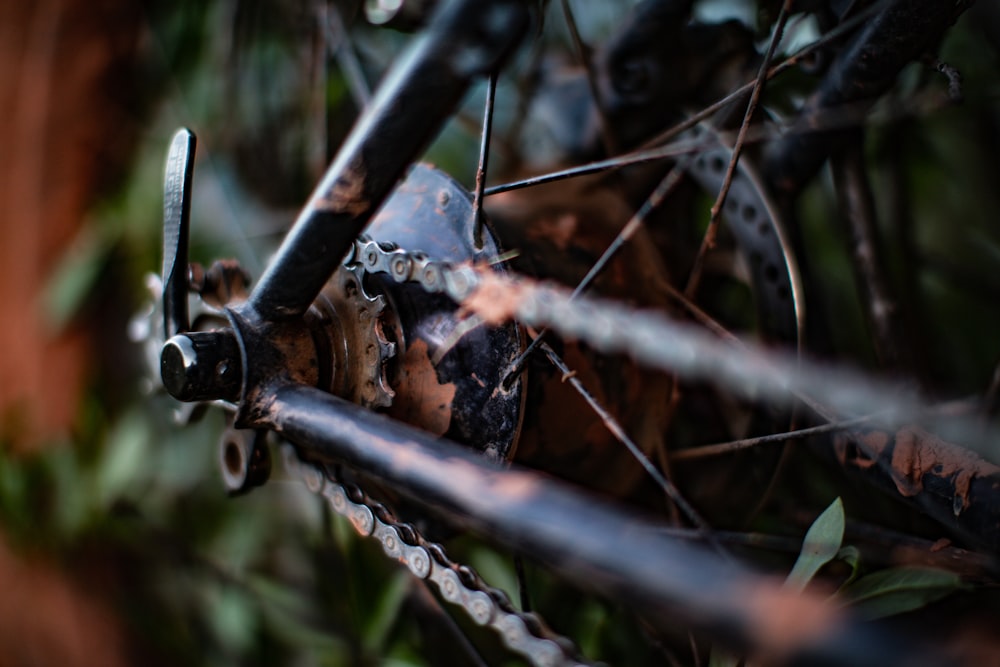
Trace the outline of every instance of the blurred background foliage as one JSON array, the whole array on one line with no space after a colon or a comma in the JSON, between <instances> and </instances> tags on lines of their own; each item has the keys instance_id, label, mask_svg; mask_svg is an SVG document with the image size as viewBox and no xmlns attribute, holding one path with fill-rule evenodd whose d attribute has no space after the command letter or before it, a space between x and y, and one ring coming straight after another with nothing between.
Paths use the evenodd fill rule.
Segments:
<instances>
[{"instance_id":1,"label":"blurred background foliage","mask_svg":"<svg viewBox=\"0 0 1000 667\"><path fill-rule=\"evenodd\" d=\"M373 84L411 36L362 24L357 3L310 0L184 0L176 2L103 3L95 10L133 47L114 64L116 78L99 86L124 100L114 154L89 168L104 170L78 223L42 276L36 292L45 332L87 331L86 374L71 423L34 437L43 444L25 448L15 409L5 408L0 457L0 582L13 580L34 563L83 602L48 631L0 631L0 655L13 656L13 664L126 664L245 665L461 664L450 622L472 632L464 618L445 622L422 590L395 567L277 469L270 484L240 499L227 499L217 472L216 441L224 418L215 411L183 429L175 425L171 400L143 392L142 350L125 338L129 318L150 299L144 275L159 270L164 149L177 126L190 126L199 137L191 249L195 262L235 255L256 277L352 123L360 103L335 54L348 30L366 82ZM1000 257L997 175L997 9L970 11L946 41L943 58L961 69L966 85L965 105L924 114L910 93L927 85L925 74L914 70L879 110L867 145L878 192L904 188L900 198L879 198L885 238L910 240L887 245L900 289L920 292L919 331L930 388L948 397L984 392L1000 354L997 264ZM805 196L801 212L814 269L823 276L822 291L808 305L830 311L836 355L873 363L842 239L830 222L832 191L823 178ZM635 623L616 622L623 610L566 589L530 568L536 604L554 627L578 639L587 655L626 665L651 661ZM430 151L428 158L468 186L474 178L481 89L476 90ZM511 559L463 538L454 545L455 558L469 560L492 584L516 591ZM575 1L585 40L598 43L632 3ZM46 614L45 599L28 591L0 605L0 626L26 628ZM739 0L699 3L700 15L757 18L756 4ZM106 654L82 640L59 653L46 634L82 633L119 647ZM570 52L564 27L550 10L546 40ZM37 24L54 21L65 32L73 11L44 15L44 7L31 16ZM830 482L811 485L815 508L830 503ZM499 134L518 117L515 105L500 102ZM21 224L7 211L4 231ZM771 526L798 535L802 527ZM473 634L488 649L494 639ZM515 84L501 80L501 93Z\"/></svg>"}]
</instances>

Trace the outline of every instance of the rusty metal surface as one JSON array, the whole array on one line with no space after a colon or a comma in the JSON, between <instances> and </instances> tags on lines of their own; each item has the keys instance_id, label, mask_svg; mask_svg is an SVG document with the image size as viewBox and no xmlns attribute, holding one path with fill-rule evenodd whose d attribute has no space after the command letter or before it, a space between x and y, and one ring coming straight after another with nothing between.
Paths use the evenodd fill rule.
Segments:
<instances>
[{"instance_id":1,"label":"rusty metal surface","mask_svg":"<svg viewBox=\"0 0 1000 667\"><path fill-rule=\"evenodd\" d=\"M396 395L387 377L388 364L397 353L397 343L385 332L391 328L392 313L386 311L386 301L383 295L370 293L366 287L363 274L355 269L342 266L326 286L310 312L317 314L321 347L329 353L321 356L320 387L351 401L375 409L391 406Z\"/></svg>"},{"instance_id":2,"label":"rusty metal surface","mask_svg":"<svg viewBox=\"0 0 1000 667\"><path fill-rule=\"evenodd\" d=\"M942 664L940 656L915 643L898 643L876 626L859 624L818 597L781 590L773 579L754 574L704 549L661 534L651 522L536 473L499 467L464 448L307 386L281 385L257 397L253 426L273 429L299 446L300 455L315 462L344 463L378 477L399 491L493 541L529 554L580 586L627 602L665 623L682 618L741 647L758 650L772 663L879 665L897 664L920 665Z\"/></svg>"},{"instance_id":3,"label":"rusty metal surface","mask_svg":"<svg viewBox=\"0 0 1000 667\"><path fill-rule=\"evenodd\" d=\"M555 281L568 286L578 284L632 215L627 202L612 188L602 185L599 177L590 177L497 195L486 200L487 209L506 245L520 253L511 263L516 272ZM518 461L616 496L629 492L643 473L640 466L628 456L602 422L555 368L545 362L529 365L524 428L517 452ZM662 446L666 420L665 411L651 408L668 404L672 384L669 376L647 372L625 357L605 357L570 340L557 346L567 363L647 454ZM640 230L633 241L625 245L589 291L662 312L675 311L667 290L670 267L663 264L645 230Z\"/></svg>"},{"instance_id":4,"label":"rusty metal surface","mask_svg":"<svg viewBox=\"0 0 1000 667\"><path fill-rule=\"evenodd\" d=\"M253 423L260 408L260 398L267 395L268 388L278 384L292 382L315 386L319 383L320 373L319 357L313 329L302 319L274 322L263 321L255 310L247 302L225 310L238 343L243 371L243 382L239 398L235 426L242 429Z\"/></svg>"},{"instance_id":5,"label":"rusty metal surface","mask_svg":"<svg viewBox=\"0 0 1000 667\"><path fill-rule=\"evenodd\" d=\"M494 461L506 460L512 452L521 423L522 384L519 380L504 387L502 374L523 347L519 328L513 323L492 327L478 327L461 334L462 316L456 303L444 295L429 293L421 284L397 281L395 276L377 272L368 276L368 285L387 299L394 315L393 330L399 349L391 369L389 381L397 393L388 413L403 421L480 450ZM418 163L364 232L372 241L392 244L414 255L422 255L446 262L483 264L495 261L501 251L488 224L477 247L475 235L476 222L470 194L446 174L429 166ZM506 271L501 264L493 264L492 270L505 275Z\"/></svg>"},{"instance_id":6,"label":"rusty metal surface","mask_svg":"<svg viewBox=\"0 0 1000 667\"><path fill-rule=\"evenodd\" d=\"M478 2L453 1L392 76L318 188L248 302L226 309L231 329L175 340L164 348L163 363L180 370L170 392L183 401L221 399L238 404L237 426L272 429L296 443L299 453L313 463L351 466L421 505L435 508L456 522L508 547L531 554L576 583L665 619L677 616L776 663L939 664L939 658L856 624L816 597L795 595L698 547L666 537L650 522L537 474L491 465L509 460L517 440L526 393L521 381L505 386L503 373L521 350L521 336L511 317L559 329L586 342L561 348L588 385L596 386L648 452L662 446L673 379L643 370L624 353L668 372L731 382L750 396L763 386L772 401L787 401L788 378L801 383L800 394L818 391L812 379L796 373L795 359L778 358L781 373L773 374L766 356L702 344L666 319L599 302L574 302L555 291L511 283L503 270L484 267L501 253L491 233L480 246L469 194L440 172L420 165L379 209L410 160L428 143L474 75L488 71L509 50L525 21L523 4L502 0L487 21ZM530 436L524 439L521 460L556 470L600 490L622 493L639 473L618 468L631 465L588 410L580 408L559 374L550 372L531 388ZM574 284L631 214L622 197L613 197L596 207L585 196L547 209L544 189L511 233L526 265L534 262L558 280ZM736 185L731 200L737 243L750 258L752 282L775 309L761 311L764 328L789 341L799 333L795 277L772 208L757 183L748 178ZM598 285L600 294L669 313L668 270L654 244L642 237ZM176 253L163 264L170 290L187 280L175 280L184 227L170 222L184 206L185 189L170 200L170 180L190 167L179 147L168 171L168 208L164 242ZM955 516L998 474L992 468L979 479L963 478L959 468L944 470ZM221 450L232 490L243 490L256 448L246 440ZM918 496L936 481L912 454L899 493ZM693 175L706 187L718 187L716 161L728 159L724 149L694 158ZM371 523L388 552L407 531L380 519ZM242 369L241 384L220 384L197 366ZM493 324L465 329L457 303ZM181 345L185 340L212 342L189 363ZM434 275L416 275L413 268L429 256L443 265ZM442 285L463 275L470 275L467 292ZM187 329L186 318L168 316L166 328ZM229 302L227 288L217 278L219 304ZM630 104L636 101L636 90L617 91ZM607 189L592 188L586 196L608 197ZM843 401L852 411L865 394ZM365 408L384 408L395 421ZM555 252L574 261L551 262ZM164 304L180 302L164 290ZM547 408L561 405L557 420ZM324 302L313 303L325 284ZM868 458L851 461L863 469Z\"/></svg>"},{"instance_id":7,"label":"rusty metal surface","mask_svg":"<svg viewBox=\"0 0 1000 667\"><path fill-rule=\"evenodd\" d=\"M1000 504L997 500L1000 489L1000 468L959 444L946 440L918 426L907 425L895 430L873 428L846 432L835 437L833 449L839 463L874 485L916 507L965 540L995 556L1000 552Z\"/></svg>"}]
</instances>

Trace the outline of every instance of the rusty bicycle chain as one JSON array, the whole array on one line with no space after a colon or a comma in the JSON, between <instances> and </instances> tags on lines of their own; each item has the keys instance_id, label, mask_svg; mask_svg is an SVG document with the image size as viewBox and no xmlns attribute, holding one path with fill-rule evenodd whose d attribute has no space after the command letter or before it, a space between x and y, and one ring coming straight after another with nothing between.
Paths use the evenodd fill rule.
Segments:
<instances>
[{"instance_id":1,"label":"rusty bicycle chain","mask_svg":"<svg viewBox=\"0 0 1000 667\"><path fill-rule=\"evenodd\" d=\"M434 584L444 599L462 608L476 624L493 629L509 649L537 667L570 667L591 664L583 658L573 642L549 629L537 614L517 610L505 591L490 586L471 567L454 562L447 555L442 545L428 541L410 524L399 521L386 506L372 499L358 486L340 483L330 471L298 458L293 447L288 444L283 451L286 467L301 476L309 490L327 499L332 510L347 519L361 536L374 538L380 543L387 556L404 564L414 576ZM462 279L468 274L454 272L451 264L431 259L419 252L407 252L391 244L374 242L362 236L344 260L345 267L371 274L388 274L398 283L415 282L428 292L445 293L453 298L470 288Z\"/></svg>"},{"instance_id":2,"label":"rusty bicycle chain","mask_svg":"<svg viewBox=\"0 0 1000 667\"><path fill-rule=\"evenodd\" d=\"M511 651L522 656L537 667L570 667L589 664L580 657L578 650L572 642L549 629L536 614L516 610L505 591L490 586L470 567L456 563L449 558L441 545L427 540L410 524L397 520L386 506L372 499L357 486L340 483L334 475L316 465L299 459L293 446L286 444L283 453L286 469L301 477L310 491L327 499L332 510L347 519L361 536L377 539L387 556L404 564L413 575L434 585L445 600L462 608L477 625L492 628Z\"/></svg>"},{"instance_id":3,"label":"rusty bicycle chain","mask_svg":"<svg viewBox=\"0 0 1000 667\"><path fill-rule=\"evenodd\" d=\"M432 260L423 253L407 251L389 243L373 241L364 236L357 240L343 263L352 270L389 276L395 283L415 283L428 292L444 294L471 312L473 325L491 321L471 301L482 291L486 301L502 303L500 320L513 318L532 326L550 326L564 335L584 340L597 349L628 353L651 366L676 370L687 377L719 372L735 382L748 383L772 399L799 389L815 391L820 389L809 379L817 374L802 375L797 359L759 357L724 341L708 340L676 322L610 302L583 297L575 299L564 290L551 285L504 276L486 267ZM433 582L446 600L463 608L476 624L493 628L509 648L536 666L557 666L585 664L572 642L551 632L535 614L518 612L505 592L488 586L472 569L449 560L441 545L430 543L410 525L397 521L386 507L372 500L356 487L343 485L316 465L300 462L290 447L285 451L290 469L301 472L309 489L326 497L334 511L346 517L360 534L378 539L387 555L405 564L415 576ZM899 400L873 399L872 389L855 378L842 376L875 405L898 405ZM832 400L837 407L847 407L844 401Z\"/></svg>"},{"instance_id":4,"label":"rusty bicycle chain","mask_svg":"<svg viewBox=\"0 0 1000 667\"><path fill-rule=\"evenodd\" d=\"M380 273L390 275L397 283L414 282L430 293L444 293L457 301L459 296L466 294L471 285L465 282L466 274L455 272L452 263L431 259L423 253L403 250L393 244L374 241L364 237L357 240L345 259L344 264L348 266L359 266L363 271L370 274Z\"/></svg>"},{"instance_id":5,"label":"rusty bicycle chain","mask_svg":"<svg viewBox=\"0 0 1000 667\"><path fill-rule=\"evenodd\" d=\"M796 354L747 343L734 345L728 341L705 336L693 326L675 320L659 312L642 310L604 299L573 295L561 286L499 274L484 267L430 260L421 253L410 253L386 244L361 238L347 259L361 263L368 273L387 273L397 282L416 282L428 291L444 293L476 317L474 324L514 319L534 328L550 327L562 335L582 341L601 352L627 354L648 367L673 372L683 377L712 380L740 388L746 395L784 405L796 399L805 400L819 412L851 416L878 413L885 424L901 423L931 409L910 392L892 383L853 371L799 358Z\"/></svg>"}]
</instances>

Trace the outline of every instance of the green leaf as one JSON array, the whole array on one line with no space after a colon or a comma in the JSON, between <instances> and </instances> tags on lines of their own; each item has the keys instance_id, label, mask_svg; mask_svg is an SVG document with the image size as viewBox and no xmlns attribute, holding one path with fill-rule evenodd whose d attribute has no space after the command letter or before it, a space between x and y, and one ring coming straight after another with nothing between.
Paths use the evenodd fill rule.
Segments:
<instances>
[{"instance_id":1,"label":"green leaf","mask_svg":"<svg viewBox=\"0 0 1000 667\"><path fill-rule=\"evenodd\" d=\"M324 660L321 664L343 664L336 658L350 654L341 637L318 625L315 620L321 616L316 605L316 600L305 592L267 575L251 574L244 579L248 591L253 595L260 614L270 629L290 645L323 656Z\"/></svg>"},{"instance_id":2,"label":"green leaf","mask_svg":"<svg viewBox=\"0 0 1000 667\"><path fill-rule=\"evenodd\" d=\"M846 586L857 579L860 573L861 555L859 550L853 546L844 546L837 554L836 559L844 562L851 567L851 573L847 580L842 585L842 587Z\"/></svg>"},{"instance_id":3,"label":"green leaf","mask_svg":"<svg viewBox=\"0 0 1000 667\"><path fill-rule=\"evenodd\" d=\"M56 529L56 535L61 539L71 539L81 530L93 508L94 499L82 481L81 469L75 452L67 447L51 453L44 458L44 463L53 485L51 490L52 527Z\"/></svg>"},{"instance_id":4,"label":"green leaf","mask_svg":"<svg viewBox=\"0 0 1000 667\"><path fill-rule=\"evenodd\" d=\"M838 497L814 522L805 536L800 554L785 582L787 587L797 591L802 590L821 568L832 560L840 550L844 532L845 520L842 500Z\"/></svg>"},{"instance_id":5,"label":"green leaf","mask_svg":"<svg viewBox=\"0 0 1000 667\"><path fill-rule=\"evenodd\" d=\"M246 651L253 641L258 625L257 614L245 590L236 587L223 585L213 589L207 597L205 617L216 639L227 652L238 655Z\"/></svg>"},{"instance_id":6,"label":"green leaf","mask_svg":"<svg viewBox=\"0 0 1000 667\"><path fill-rule=\"evenodd\" d=\"M403 610L403 605L410 588L412 581L408 571L399 568L394 575L381 589L376 608L366 624L363 633L362 641L367 651L373 655L381 655L385 651L390 632Z\"/></svg>"},{"instance_id":7,"label":"green leaf","mask_svg":"<svg viewBox=\"0 0 1000 667\"><path fill-rule=\"evenodd\" d=\"M785 586L797 591L802 590L821 568L842 553L850 563L853 557L853 565L857 562L857 550L841 549L845 525L845 517L841 499L838 497L813 523L805 536L800 554L785 582ZM713 645L709 658L709 667L736 667L742 658Z\"/></svg>"},{"instance_id":8,"label":"green leaf","mask_svg":"<svg viewBox=\"0 0 1000 667\"><path fill-rule=\"evenodd\" d=\"M245 579L245 586L256 596L262 607L276 611L286 616L301 618L305 618L316 611L312 602L304 593L285 583L267 576L256 574L249 574Z\"/></svg>"},{"instance_id":9,"label":"green leaf","mask_svg":"<svg viewBox=\"0 0 1000 667\"><path fill-rule=\"evenodd\" d=\"M576 634L581 652L588 656L597 656L601 654L602 640L604 632L609 621L607 608L593 600L586 600L581 603L577 618L577 630ZM504 589L511 591L516 589Z\"/></svg>"},{"instance_id":10,"label":"green leaf","mask_svg":"<svg viewBox=\"0 0 1000 667\"><path fill-rule=\"evenodd\" d=\"M843 605L851 605L858 615L866 619L876 619L917 609L959 590L967 588L958 575L948 571L925 568L901 568L881 570L863 577L843 589L840 596Z\"/></svg>"},{"instance_id":11,"label":"green leaf","mask_svg":"<svg viewBox=\"0 0 1000 667\"><path fill-rule=\"evenodd\" d=\"M486 581L492 585L506 591L518 591L519 583L513 567L513 561L500 555L490 548L476 547L468 557L472 566L480 575Z\"/></svg>"},{"instance_id":12,"label":"green leaf","mask_svg":"<svg viewBox=\"0 0 1000 667\"><path fill-rule=\"evenodd\" d=\"M145 488L145 480L149 478L146 470L151 444L154 440L154 435L148 418L137 408L125 413L114 426L107 437L105 446L101 456L97 462L93 474L93 487L91 491L97 505L106 510L117 498L126 495L129 490L141 489Z\"/></svg>"}]
</instances>

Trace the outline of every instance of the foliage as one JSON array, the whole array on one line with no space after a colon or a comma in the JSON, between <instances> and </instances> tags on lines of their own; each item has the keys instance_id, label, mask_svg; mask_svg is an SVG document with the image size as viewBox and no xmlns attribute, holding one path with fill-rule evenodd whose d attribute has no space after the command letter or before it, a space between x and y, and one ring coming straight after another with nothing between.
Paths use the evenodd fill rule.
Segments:
<instances>
[{"instance_id":1,"label":"foliage","mask_svg":"<svg viewBox=\"0 0 1000 667\"><path fill-rule=\"evenodd\" d=\"M841 499L837 498L812 524L804 539L801 552L786 580L786 585L794 590L802 590L812 580L822 567L835 558L840 551L845 527L845 516Z\"/></svg>"},{"instance_id":2,"label":"foliage","mask_svg":"<svg viewBox=\"0 0 1000 667\"><path fill-rule=\"evenodd\" d=\"M104 591L152 664L231 665L451 664L461 659L420 643L427 611L417 608L415 584L371 544L357 539L346 522L328 517L316 500L277 470L273 482L243 498L227 499L217 478L215 443L222 424L218 413L181 429L170 420L172 405L161 397L142 395L112 403L101 393L117 380L115 364L129 365L131 387L138 386L138 350L125 355L125 342L117 339L87 401L73 442L24 459L0 449L0 526L23 553L44 552L77 567L81 577L106 568L117 570L117 589ZM193 253L198 260L237 254L256 274L356 113L347 82L335 68L318 72L316 49L324 45L305 18L313 4L259 0L255 2L179 3L150 12L150 70L162 87L126 184L100 205L50 281L45 307L54 328L74 322L113 275L128 286L122 308L133 312L141 306L143 273L159 270L162 151L173 128L184 123L197 130L202 148L196 172ZM877 182L889 181L899 157L892 152L905 137L904 175L912 189L921 266L944 266L917 274L914 284L927 298L927 363L939 389L981 391L999 351L995 340L980 333L1000 325L992 300L998 289L979 267L995 264L1000 244L993 221L995 154L964 129L965 116L945 112L926 121L903 113L875 130L870 149ZM896 568L869 571L856 546L844 545L845 504L839 497L811 524L785 585L798 590L823 577L843 586L833 599L870 618L910 612L968 587L958 575L940 570ZM585 597L539 569L528 568L535 605L555 628L577 638L588 656L628 664L654 661L641 622L610 602ZM822 280L819 305L839 314L831 346L842 355L872 362L839 233L829 226L830 192L822 181L807 194L802 214L807 244ZM453 122L431 149L431 159L469 184L477 141L461 122ZM513 593L518 588L510 558L466 537L455 545L455 556L474 564L487 580ZM376 80L407 37L355 26L370 81ZM945 48L971 64L981 92L995 86L994 58L970 55L979 43L970 25L962 24ZM804 475L802 497L821 507L842 482L833 475ZM898 247L891 255L900 283L913 268ZM777 513L756 519L784 533L795 527ZM987 100L972 98L984 126L996 124ZM963 267L983 283L966 293ZM711 665L735 664L735 658L713 651ZM849 577L829 573L839 562L848 564ZM319 93L314 85L321 72L328 77ZM583 29L600 33L602 18ZM472 94L465 113L477 115ZM955 234L955 219L968 226Z\"/></svg>"}]
</instances>

